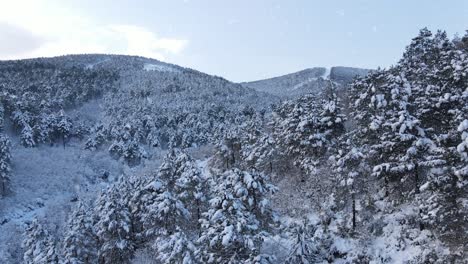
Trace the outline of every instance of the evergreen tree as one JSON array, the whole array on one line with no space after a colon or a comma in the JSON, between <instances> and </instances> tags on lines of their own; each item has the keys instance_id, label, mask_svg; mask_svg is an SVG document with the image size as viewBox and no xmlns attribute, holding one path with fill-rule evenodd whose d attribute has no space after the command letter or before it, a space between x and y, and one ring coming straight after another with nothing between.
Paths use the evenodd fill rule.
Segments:
<instances>
[{"instance_id":1,"label":"evergreen tree","mask_svg":"<svg viewBox=\"0 0 468 264\"><path fill-rule=\"evenodd\" d=\"M97 263L98 256L97 255L97 238L94 233L92 220L90 215L87 214L91 209L80 202L71 215L69 220L63 243L63 263L70 264L93 263Z\"/></svg>"},{"instance_id":2,"label":"evergreen tree","mask_svg":"<svg viewBox=\"0 0 468 264\"><path fill-rule=\"evenodd\" d=\"M244 128L243 137L240 138L241 142L240 158L242 162L239 167L247 169L254 168L259 170L272 172L274 160L277 156L276 143L272 136L262 130L261 127L262 120L256 115L246 123Z\"/></svg>"},{"instance_id":3,"label":"evergreen tree","mask_svg":"<svg viewBox=\"0 0 468 264\"><path fill-rule=\"evenodd\" d=\"M125 192L118 189L109 188L107 192L99 197L95 211L97 221L94 226L99 240L98 243L98 253L99 263L124 263L130 259L134 250L134 245L131 215L123 196Z\"/></svg>"},{"instance_id":4,"label":"evergreen tree","mask_svg":"<svg viewBox=\"0 0 468 264\"><path fill-rule=\"evenodd\" d=\"M205 263L236 263L265 260L269 256L261 256L260 249L264 238L268 236L274 225L275 221L275 217L269 206L268 199L268 195L274 192L276 188L268 182L266 176L257 172L248 172L235 169L226 172L217 179L214 188L213 198L210 201L210 206L208 211L204 215L202 222L202 234L198 241L201 247L197 252L198 259Z\"/></svg>"},{"instance_id":5,"label":"evergreen tree","mask_svg":"<svg viewBox=\"0 0 468 264\"><path fill-rule=\"evenodd\" d=\"M63 110L61 110L59 115L57 124L56 125L56 129L57 133L61 139L64 147L65 147L66 141L70 135L71 133L72 127L72 123L70 119L65 113Z\"/></svg>"},{"instance_id":6,"label":"evergreen tree","mask_svg":"<svg viewBox=\"0 0 468 264\"><path fill-rule=\"evenodd\" d=\"M196 250L196 246L190 240L185 233L177 230L174 234L172 234L166 238L164 238L157 240L157 244L158 258L162 263L175 264L180 264L178 263L187 264L192 264L201 263L196 260L195 254Z\"/></svg>"},{"instance_id":7,"label":"evergreen tree","mask_svg":"<svg viewBox=\"0 0 468 264\"><path fill-rule=\"evenodd\" d=\"M10 165L11 160L10 149L10 144L11 146L9 139L0 132L0 197L6 195L8 186L10 179L11 168Z\"/></svg>"},{"instance_id":8,"label":"evergreen tree","mask_svg":"<svg viewBox=\"0 0 468 264\"><path fill-rule=\"evenodd\" d=\"M144 203L140 206L139 219L143 221L143 226L146 231L147 235L152 236L158 234L171 235L178 229L184 229L190 227L196 227L198 220L203 209L203 204L205 199L203 183L200 171L191 157L177 149L172 149L166 156L156 176L151 183L146 186L146 192L142 195L137 203Z\"/></svg>"},{"instance_id":9,"label":"evergreen tree","mask_svg":"<svg viewBox=\"0 0 468 264\"><path fill-rule=\"evenodd\" d=\"M37 144L36 143L34 139L34 136L32 128L28 125L30 124L25 124L23 128L22 129L20 139L21 139L21 143L26 147L33 147Z\"/></svg>"},{"instance_id":10,"label":"evergreen tree","mask_svg":"<svg viewBox=\"0 0 468 264\"><path fill-rule=\"evenodd\" d=\"M2 98L0 94L0 131L3 131L4 129L5 112L5 110L3 102L1 100Z\"/></svg>"},{"instance_id":11,"label":"evergreen tree","mask_svg":"<svg viewBox=\"0 0 468 264\"><path fill-rule=\"evenodd\" d=\"M468 162L468 119L464 119L460 124L458 128L458 130L461 136L461 141L459 145L457 146L457 150L460 156L462 161ZM458 168L457 169L457 173L459 176L464 178L464 181L460 181L463 187L464 186L468 183L466 182L468 175L468 163L465 163L464 166L462 165Z\"/></svg>"},{"instance_id":12,"label":"evergreen tree","mask_svg":"<svg viewBox=\"0 0 468 264\"><path fill-rule=\"evenodd\" d=\"M288 227L288 235L292 237L292 246L289 252L289 254L284 264L306 264L317 263L318 261L317 255L318 251L314 242L313 239L315 228L306 221L300 224L294 223Z\"/></svg>"},{"instance_id":13,"label":"evergreen tree","mask_svg":"<svg viewBox=\"0 0 468 264\"><path fill-rule=\"evenodd\" d=\"M53 263L58 264L58 258L56 250L56 246L53 237L42 226L35 218L27 227L25 233L26 238L23 241L22 246L25 251L24 253L23 260L26 264L48 264Z\"/></svg>"},{"instance_id":14,"label":"evergreen tree","mask_svg":"<svg viewBox=\"0 0 468 264\"><path fill-rule=\"evenodd\" d=\"M445 32L439 31L433 35L428 29L423 29L407 48L401 60L396 66L386 70L378 70L352 84L351 95L355 100L354 109L352 115L356 121L355 133L358 137L358 144L373 167L373 174L382 178L385 190L400 202L408 198L407 193L415 194L414 204L420 209L419 225L421 229L429 227L442 233L447 237L447 241L454 241L462 238L458 235L468 229L467 225L460 225L458 221L465 217L459 199L467 194L463 187L466 181L458 169L464 167L466 163L456 151L460 143L460 133L457 129L466 117L468 100L466 89L468 82L466 71L468 67L466 51L454 41L448 40Z\"/></svg>"},{"instance_id":15,"label":"evergreen tree","mask_svg":"<svg viewBox=\"0 0 468 264\"><path fill-rule=\"evenodd\" d=\"M91 129L91 131L90 135L85 144L85 148L91 150L96 150L99 146L103 144L106 139L105 129L103 124L99 124L97 125Z\"/></svg>"},{"instance_id":16,"label":"evergreen tree","mask_svg":"<svg viewBox=\"0 0 468 264\"><path fill-rule=\"evenodd\" d=\"M336 94L333 84L330 84L321 98L311 95L306 95L296 100L284 103L276 112L275 127L274 135L280 147L284 153L294 161L294 164L307 174L314 174L319 164L324 158L329 149L335 144L335 139L344 132L344 116L341 112L341 105Z\"/></svg>"},{"instance_id":17,"label":"evergreen tree","mask_svg":"<svg viewBox=\"0 0 468 264\"><path fill-rule=\"evenodd\" d=\"M334 198L338 200L338 207L344 211L350 212L349 217L351 227L350 229L354 232L358 224L358 202L361 207L365 207L366 211L371 212L372 202L373 199L370 194L371 190L373 187L372 182L369 178L370 170L366 162L366 157L363 152L352 143L353 134L347 134L342 137L348 140L341 139L341 143L338 147L335 154L330 157L334 178L333 180ZM361 216L362 220L365 217Z\"/></svg>"},{"instance_id":18,"label":"evergreen tree","mask_svg":"<svg viewBox=\"0 0 468 264\"><path fill-rule=\"evenodd\" d=\"M239 129L233 129L227 131L223 137L223 138L216 146L217 151L216 156L220 157L224 165L225 169L231 169L235 164L240 162L241 142L241 138Z\"/></svg>"}]
</instances>

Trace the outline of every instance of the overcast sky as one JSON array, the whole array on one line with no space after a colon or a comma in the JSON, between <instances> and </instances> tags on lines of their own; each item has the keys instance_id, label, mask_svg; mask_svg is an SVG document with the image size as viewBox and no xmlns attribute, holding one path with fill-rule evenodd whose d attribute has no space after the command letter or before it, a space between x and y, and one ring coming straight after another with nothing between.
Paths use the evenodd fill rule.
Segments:
<instances>
[{"instance_id":1,"label":"overcast sky","mask_svg":"<svg viewBox=\"0 0 468 264\"><path fill-rule=\"evenodd\" d=\"M411 38L417 34L420 28L427 26L430 30L445 29L451 37L456 33L463 35L468 28L468 0L443 1L433 0L421 0L315 1L209 0L134 1L126 0L0 0L0 59L12 59L82 53L105 53L139 55L154 58L188 67L236 81L247 81L280 75L315 66L330 66L337 65L373 68L378 66L387 67L396 62Z\"/></svg>"}]
</instances>

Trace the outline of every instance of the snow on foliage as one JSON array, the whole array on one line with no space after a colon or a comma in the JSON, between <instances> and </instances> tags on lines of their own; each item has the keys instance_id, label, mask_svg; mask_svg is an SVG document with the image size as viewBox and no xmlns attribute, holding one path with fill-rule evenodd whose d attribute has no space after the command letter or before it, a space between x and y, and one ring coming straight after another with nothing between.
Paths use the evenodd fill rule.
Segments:
<instances>
[{"instance_id":1,"label":"snow on foliage","mask_svg":"<svg viewBox=\"0 0 468 264\"><path fill-rule=\"evenodd\" d=\"M399 62L389 69L379 69L355 81L344 91L334 79L338 73L331 71L329 79L320 78L321 92L299 96L295 99L270 106L276 99L217 77L144 58L106 55L71 56L0 63L0 163L2 216L0 228L8 237L0 237L2 242L19 235L15 224L27 221L22 250L1 245L0 261L16 263L22 254L25 263L128 263L140 259L141 252L147 252L151 261L171 263L463 263L467 258L464 245L468 228L467 200L468 166L468 36L451 40L441 31L433 33L424 28L409 44ZM101 113L76 114L74 109L92 103ZM57 185L66 192L76 189L73 193L56 194ZM35 215L48 221L28 221ZM102 171L96 176L95 168L113 171ZM93 200L88 209L86 198ZM14 203L29 199L28 203ZM70 207L68 202L79 202Z\"/></svg>"}]
</instances>

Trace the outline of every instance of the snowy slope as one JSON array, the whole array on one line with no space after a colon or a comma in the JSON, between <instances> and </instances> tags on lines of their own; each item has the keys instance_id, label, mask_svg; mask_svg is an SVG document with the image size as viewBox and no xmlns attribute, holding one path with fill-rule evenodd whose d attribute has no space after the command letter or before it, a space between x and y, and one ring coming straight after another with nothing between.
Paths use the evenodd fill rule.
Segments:
<instances>
[{"instance_id":1,"label":"snowy slope","mask_svg":"<svg viewBox=\"0 0 468 264\"><path fill-rule=\"evenodd\" d=\"M101 189L113 182L124 173L137 174L157 168L163 151L158 148L146 149L149 158L137 166L131 168L121 160L117 160L109 154L109 141L94 151L84 149L86 140L73 139L63 147L61 143L50 144L41 144L32 148L27 148L21 145L18 131L9 124L5 131L12 142L12 171L10 188L12 192L0 200L0 263L14 263L22 257L21 243L25 225L34 218L47 219L47 228L58 235L66 222L70 208L76 205L77 200L94 199ZM50 68L67 69L72 73L74 68L81 68L89 72L102 71L116 72L120 77L118 85L112 89L133 98L130 93L136 89L149 90L154 95L141 99L149 107L167 109L168 115L183 110L191 112L190 107L197 108L200 104L196 99L213 102L204 107L208 109L224 106L229 110L250 105L256 108L266 107L274 98L230 82L221 78L212 76L193 70L147 58L128 56L93 54L95 55L76 55L18 61L0 61L0 67L16 70L18 63L22 63L28 67L43 65ZM107 112L112 106L105 103L109 95L105 93L78 105L67 108L65 113L78 123L83 123L91 127L100 122L107 124L113 116ZM47 87L49 79L41 79L43 75L39 66L34 80L10 80L12 85L27 86L37 83L38 87ZM123 113L130 114L137 111L141 104L137 104L125 110L126 105L118 105ZM59 91L61 84L54 83ZM5 83L0 78L0 88ZM103 178L105 172L110 176ZM160 116L160 112L153 113Z\"/></svg>"},{"instance_id":2,"label":"snowy slope","mask_svg":"<svg viewBox=\"0 0 468 264\"><path fill-rule=\"evenodd\" d=\"M240 83L246 87L250 87L256 90L272 94L283 97L296 97L306 93L314 93L322 91L328 82L330 80L339 85L349 84L355 76L362 76L367 74L368 70L364 69L344 67L332 67L330 68L318 67L316 68L312 68L289 74L277 77L262 80Z\"/></svg>"}]
</instances>

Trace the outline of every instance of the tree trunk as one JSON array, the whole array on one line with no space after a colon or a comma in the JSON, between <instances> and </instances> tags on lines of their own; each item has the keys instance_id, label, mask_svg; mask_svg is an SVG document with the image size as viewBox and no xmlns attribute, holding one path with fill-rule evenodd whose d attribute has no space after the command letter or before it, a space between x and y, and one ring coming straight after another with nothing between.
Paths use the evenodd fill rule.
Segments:
<instances>
[{"instance_id":1,"label":"tree trunk","mask_svg":"<svg viewBox=\"0 0 468 264\"><path fill-rule=\"evenodd\" d=\"M202 236L201 235L202 231L200 220L201 213L200 206L200 202L197 198L196 207L197 205L197 221L198 237Z\"/></svg>"},{"instance_id":2,"label":"tree trunk","mask_svg":"<svg viewBox=\"0 0 468 264\"><path fill-rule=\"evenodd\" d=\"M352 197L352 230L354 231L356 227L356 208L355 195L353 190Z\"/></svg>"}]
</instances>

